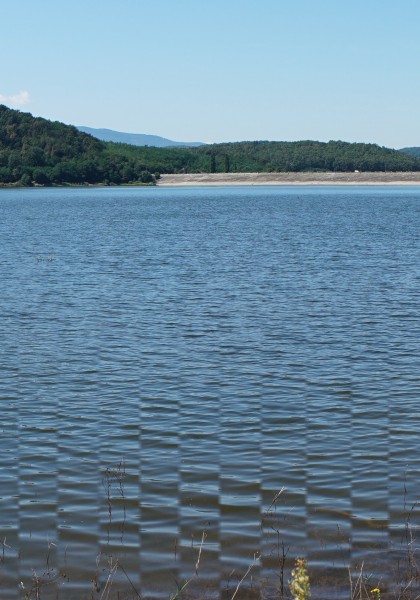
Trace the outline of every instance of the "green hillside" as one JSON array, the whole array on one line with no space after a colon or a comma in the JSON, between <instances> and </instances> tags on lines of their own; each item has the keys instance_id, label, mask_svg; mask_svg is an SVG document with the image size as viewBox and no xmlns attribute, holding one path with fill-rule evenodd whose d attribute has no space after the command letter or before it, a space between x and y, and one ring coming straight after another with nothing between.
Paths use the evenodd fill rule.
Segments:
<instances>
[{"instance_id":1,"label":"green hillside","mask_svg":"<svg viewBox=\"0 0 420 600\"><path fill-rule=\"evenodd\" d=\"M220 144L196 148L192 151L198 155L211 157L210 170L240 172L288 172L311 171L332 171L349 172L357 170L362 171L420 171L420 161L398 151L378 146L374 144L348 143L340 141L331 141L327 143L312 141L286 142L263 142L245 142L230 144Z\"/></svg>"},{"instance_id":2,"label":"green hillside","mask_svg":"<svg viewBox=\"0 0 420 600\"><path fill-rule=\"evenodd\" d=\"M35 118L30 114L10 109L0 104L0 184L43 185L59 184L108 183L152 182L154 178L147 171L146 167L137 157L114 151L106 144L87 134L80 132L74 127L40 118Z\"/></svg>"},{"instance_id":3,"label":"green hillside","mask_svg":"<svg viewBox=\"0 0 420 600\"><path fill-rule=\"evenodd\" d=\"M147 166L151 172L168 173L231 172L282 172L327 171L350 172L357 170L370 172L385 171L420 171L420 160L401 152L373 144L349 143L338 141L331 141L327 143L313 141L283 142L256 141L206 145L194 148L163 148L137 147L120 144L110 144L113 152L135 157Z\"/></svg>"},{"instance_id":4,"label":"green hillside","mask_svg":"<svg viewBox=\"0 0 420 600\"><path fill-rule=\"evenodd\" d=\"M314 141L284 142L255 141L206 145L193 148L163 148L103 142L70 126L40 118L0 105L0 185L111 184L153 183L156 175L164 173L243 172L360 171L420 171L420 159L405 153L371 144L351 143L332 141L326 143Z\"/></svg>"}]
</instances>

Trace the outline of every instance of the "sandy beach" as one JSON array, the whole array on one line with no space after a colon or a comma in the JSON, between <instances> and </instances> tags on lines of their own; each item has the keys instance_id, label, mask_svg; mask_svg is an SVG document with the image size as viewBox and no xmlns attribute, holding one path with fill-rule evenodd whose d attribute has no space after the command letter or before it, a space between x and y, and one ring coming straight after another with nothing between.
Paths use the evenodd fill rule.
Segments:
<instances>
[{"instance_id":1,"label":"sandy beach","mask_svg":"<svg viewBox=\"0 0 420 600\"><path fill-rule=\"evenodd\" d=\"M420 185L420 172L353 172L349 173L339 172L312 173L308 172L302 173L223 173L181 174L163 174L156 184L160 186L215 186L238 185L416 185Z\"/></svg>"}]
</instances>

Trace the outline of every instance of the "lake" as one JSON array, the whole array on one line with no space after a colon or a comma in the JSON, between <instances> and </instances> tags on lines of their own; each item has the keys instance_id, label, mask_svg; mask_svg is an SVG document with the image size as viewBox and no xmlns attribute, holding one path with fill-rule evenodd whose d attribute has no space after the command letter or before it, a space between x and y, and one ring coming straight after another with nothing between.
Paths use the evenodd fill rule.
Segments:
<instances>
[{"instance_id":1,"label":"lake","mask_svg":"<svg viewBox=\"0 0 420 600\"><path fill-rule=\"evenodd\" d=\"M0 189L0 342L0 599L9 600L26 597L48 599L137 598L169 598L190 578L186 591L193 597L230 598L249 569L236 597L280 598L296 556L307 557L314 598L348 598L348 567L357 575L362 567L367 587L381 587L385 599L406 575L407 556L416 551L414 539L419 522L420 340L420 187L200 187L189 188Z\"/></svg>"}]
</instances>

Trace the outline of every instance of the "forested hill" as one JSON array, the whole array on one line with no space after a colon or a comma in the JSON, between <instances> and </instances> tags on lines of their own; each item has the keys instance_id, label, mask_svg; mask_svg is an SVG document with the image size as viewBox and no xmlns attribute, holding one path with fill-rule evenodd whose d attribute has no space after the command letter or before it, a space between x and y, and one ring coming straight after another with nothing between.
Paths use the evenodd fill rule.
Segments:
<instances>
[{"instance_id":1,"label":"forested hill","mask_svg":"<svg viewBox=\"0 0 420 600\"><path fill-rule=\"evenodd\" d=\"M409 155L420 158L420 147L407 147L400 149L400 151Z\"/></svg>"},{"instance_id":2,"label":"forested hill","mask_svg":"<svg viewBox=\"0 0 420 600\"><path fill-rule=\"evenodd\" d=\"M390 149L373 144L353 143L338 141L331 141L327 143L314 141L284 142L262 142L244 142L228 144L218 144L196 148L191 151L198 155L210 157L210 170L240 172L266 172L333 171L348 172L357 170L362 171L420 171L420 160L396 150Z\"/></svg>"},{"instance_id":3,"label":"forested hill","mask_svg":"<svg viewBox=\"0 0 420 600\"><path fill-rule=\"evenodd\" d=\"M121 152L113 152L109 145L79 131L74 127L40 118L0 105L0 184L41 185L59 184L106 183L153 182L154 178L137 158Z\"/></svg>"},{"instance_id":4,"label":"forested hill","mask_svg":"<svg viewBox=\"0 0 420 600\"><path fill-rule=\"evenodd\" d=\"M351 172L356 170L363 171L420 171L420 160L399 151L377 146L373 144L351 143L332 141L325 143L312 141L290 142L277 142L255 141L208 145L195 148L162 148L138 147L120 144L111 144L113 151L134 156L144 163L150 172L167 173L234 172L283 172L324 171Z\"/></svg>"},{"instance_id":5,"label":"forested hill","mask_svg":"<svg viewBox=\"0 0 420 600\"><path fill-rule=\"evenodd\" d=\"M354 144L339 141L325 143L312 141L290 142L277 142L257 141L207 145L194 148L168 148L146 147L102 142L70 126L40 118L0 105L0 185L96 184L152 183L160 173L239 172L334 171L420 171L420 159L396 150L387 149L373 144Z\"/></svg>"}]
</instances>

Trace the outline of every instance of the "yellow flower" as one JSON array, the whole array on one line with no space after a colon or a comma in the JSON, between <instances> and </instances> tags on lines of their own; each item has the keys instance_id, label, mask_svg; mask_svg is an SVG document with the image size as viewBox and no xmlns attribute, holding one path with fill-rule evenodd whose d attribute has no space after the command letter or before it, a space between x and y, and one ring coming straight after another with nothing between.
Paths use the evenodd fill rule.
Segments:
<instances>
[{"instance_id":1,"label":"yellow flower","mask_svg":"<svg viewBox=\"0 0 420 600\"><path fill-rule=\"evenodd\" d=\"M307 571L307 565L306 560L301 558L297 558L295 562L295 567L292 571L292 578L289 582L290 590L294 599L295 600L309 600L310 596L310 586L309 577Z\"/></svg>"}]
</instances>

